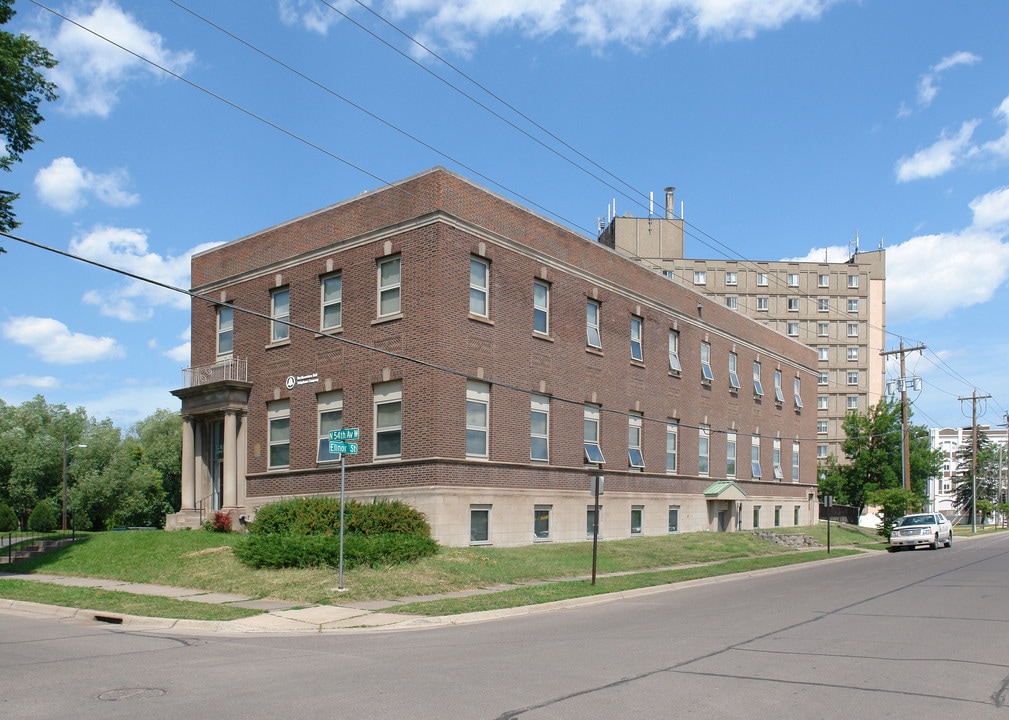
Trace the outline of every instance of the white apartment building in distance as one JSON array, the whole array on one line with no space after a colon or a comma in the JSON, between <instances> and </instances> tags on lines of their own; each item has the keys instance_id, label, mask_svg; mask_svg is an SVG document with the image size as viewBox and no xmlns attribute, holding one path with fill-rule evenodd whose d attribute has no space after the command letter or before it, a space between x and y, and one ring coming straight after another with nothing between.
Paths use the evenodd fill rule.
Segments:
<instances>
[{"instance_id":1,"label":"white apartment building in distance","mask_svg":"<svg viewBox=\"0 0 1009 720\"><path fill-rule=\"evenodd\" d=\"M730 308L817 350L817 458L822 461L832 454L842 463L843 420L850 411L864 412L879 401L885 390L885 299L885 250L862 252L856 246L847 262L804 262L714 259L689 259L684 257L684 220L674 214L673 188L666 188L664 217L613 217L602 231L598 241L683 285L718 299ZM787 395L791 389L778 386L769 391Z\"/></svg>"},{"instance_id":2,"label":"white apartment building in distance","mask_svg":"<svg viewBox=\"0 0 1009 720\"><path fill-rule=\"evenodd\" d=\"M955 506L955 494L954 477L958 464L957 455L961 447L969 447L972 441L972 428L968 426L955 428L930 428L931 448L941 450L943 457L943 463L940 476L928 480L928 496L930 508L951 517L955 516L958 512ZM992 428L986 425L978 425L978 431L1003 449L1003 462L1006 463L1007 433L1006 429ZM1003 477L1007 466L1003 464Z\"/></svg>"}]
</instances>

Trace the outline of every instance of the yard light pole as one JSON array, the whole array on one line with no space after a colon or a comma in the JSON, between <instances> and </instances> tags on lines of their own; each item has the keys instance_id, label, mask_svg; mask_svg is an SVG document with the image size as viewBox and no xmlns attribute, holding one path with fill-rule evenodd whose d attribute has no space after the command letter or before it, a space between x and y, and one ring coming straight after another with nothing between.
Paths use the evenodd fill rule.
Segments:
<instances>
[{"instance_id":1,"label":"yard light pole","mask_svg":"<svg viewBox=\"0 0 1009 720\"><path fill-rule=\"evenodd\" d=\"M69 449L85 448L88 446L84 444L75 445L73 448L68 448L67 441L67 435L64 433L63 440L62 484L62 530L67 531L67 476L68 454Z\"/></svg>"}]
</instances>

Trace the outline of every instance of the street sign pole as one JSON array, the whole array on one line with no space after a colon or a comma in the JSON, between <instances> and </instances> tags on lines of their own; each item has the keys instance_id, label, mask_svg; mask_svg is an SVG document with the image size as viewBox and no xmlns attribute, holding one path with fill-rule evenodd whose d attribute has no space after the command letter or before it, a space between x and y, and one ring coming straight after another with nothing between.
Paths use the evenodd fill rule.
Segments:
<instances>
[{"instance_id":1,"label":"street sign pole","mask_svg":"<svg viewBox=\"0 0 1009 720\"><path fill-rule=\"evenodd\" d=\"M344 557L344 539L345 517L345 460L346 454L341 454L341 481L340 504L340 526L339 549L339 568L338 591L344 591L343 579Z\"/></svg>"},{"instance_id":2,"label":"street sign pole","mask_svg":"<svg viewBox=\"0 0 1009 720\"><path fill-rule=\"evenodd\" d=\"M345 428L343 429L330 431L329 438L329 445L330 453L339 453L341 462L339 550L338 591L344 591L343 579L344 559L345 515L345 459L347 454L358 455L358 443L349 441L357 441L360 436L360 428Z\"/></svg>"},{"instance_id":3,"label":"street sign pole","mask_svg":"<svg viewBox=\"0 0 1009 720\"><path fill-rule=\"evenodd\" d=\"M599 497L603 479L602 474L593 476L594 509L593 520L593 540L591 585L596 585L597 563L598 534L599 528Z\"/></svg>"}]
</instances>

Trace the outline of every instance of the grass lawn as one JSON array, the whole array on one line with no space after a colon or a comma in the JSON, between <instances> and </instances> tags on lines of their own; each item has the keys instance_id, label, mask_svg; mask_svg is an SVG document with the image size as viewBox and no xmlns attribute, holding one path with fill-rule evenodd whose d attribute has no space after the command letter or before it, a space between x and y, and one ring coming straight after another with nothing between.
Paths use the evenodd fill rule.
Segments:
<instances>
[{"instance_id":1,"label":"grass lawn","mask_svg":"<svg viewBox=\"0 0 1009 720\"><path fill-rule=\"evenodd\" d=\"M546 583L518 589L454 601L459 608L486 609L491 604L507 607L678 581L706 575L730 573L827 557L820 551L795 552L748 533L689 533L600 542L598 551L596 587L576 579L590 576L592 543L540 544L515 548L474 547L441 549L436 555L413 564L388 568L360 568L344 572L345 592L337 592L337 568L287 569L255 569L242 565L230 550L244 536L199 530L174 532L130 531L95 533L73 546L3 568L8 571L116 579L120 581L162 584L306 604L336 604L381 599L390 600L515 584ZM831 529L831 546L883 547L878 540L859 531L836 526ZM11 580L0 580L0 597L102 610L109 608L26 597L32 591ZM794 528L826 543L826 527ZM401 608L406 611L445 612L428 603L426 608ZM633 573L610 578L602 576L612 573ZM204 604L174 600L190 607Z\"/></svg>"}]
</instances>

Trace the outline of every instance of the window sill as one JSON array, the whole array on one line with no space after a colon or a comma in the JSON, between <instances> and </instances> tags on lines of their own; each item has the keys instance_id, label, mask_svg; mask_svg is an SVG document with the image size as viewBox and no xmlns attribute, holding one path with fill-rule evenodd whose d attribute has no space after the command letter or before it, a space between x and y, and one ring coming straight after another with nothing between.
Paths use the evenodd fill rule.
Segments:
<instances>
[{"instance_id":1,"label":"window sill","mask_svg":"<svg viewBox=\"0 0 1009 720\"><path fill-rule=\"evenodd\" d=\"M634 367L644 368L646 367L643 361L641 360L637 360L632 358L630 361L630 365Z\"/></svg>"},{"instance_id":2,"label":"window sill","mask_svg":"<svg viewBox=\"0 0 1009 720\"><path fill-rule=\"evenodd\" d=\"M494 321L487 317L473 314L469 313L467 317L470 320L491 326L495 325Z\"/></svg>"},{"instance_id":3,"label":"window sill","mask_svg":"<svg viewBox=\"0 0 1009 720\"><path fill-rule=\"evenodd\" d=\"M394 321L399 320L403 318L403 313L401 312L386 316L382 316L375 319L371 322L372 326Z\"/></svg>"},{"instance_id":4,"label":"window sill","mask_svg":"<svg viewBox=\"0 0 1009 720\"><path fill-rule=\"evenodd\" d=\"M604 356L603 349L591 346L586 346L585 351L588 353L596 355L601 357Z\"/></svg>"},{"instance_id":5,"label":"window sill","mask_svg":"<svg viewBox=\"0 0 1009 720\"><path fill-rule=\"evenodd\" d=\"M533 332L533 338L553 343L556 340L552 336L534 331Z\"/></svg>"},{"instance_id":6,"label":"window sill","mask_svg":"<svg viewBox=\"0 0 1009 720\"><path fill-rule=\"evenodd\" d=\"M681 376L681 371L670 370L667 374L671 377L680 378Z\"/></svg>"},{"instance_id":7,"label":"window sill","mask_svg":"<svg viewBox=\"0 0 1009 720\"><path fill-rule=\"evenodd\" d=\"M315 333L315 337L319 338L342 334L343 330L343 325L328 329L325 328Z\"/></svg>"},{"instance_id":8,"label":"window sill","mask_svg":"<svg viewBox=\"0 0 1009 720\"><path fill-rule=\"evenodd\" d=\"M285 339L277 341L270 343L265 346L265 349L268 350L275 348L282 347L290 345L290 338Z\"/></svg>"}]
</instances>

